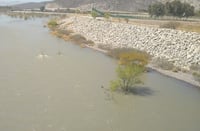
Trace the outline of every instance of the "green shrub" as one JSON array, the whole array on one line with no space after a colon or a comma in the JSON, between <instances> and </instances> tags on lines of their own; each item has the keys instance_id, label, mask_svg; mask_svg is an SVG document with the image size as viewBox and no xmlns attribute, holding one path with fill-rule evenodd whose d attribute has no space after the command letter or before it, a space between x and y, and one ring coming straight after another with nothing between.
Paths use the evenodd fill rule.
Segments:
<instances>
[{"instance_id":1,"label":"green shrub","mask_svg":"<svg viewBox=\"0 0 200 131\"><path fill-rule=\"evenodd\" d=\"M90 46L94 46L95 44L93 41L89 40L88 39L86 44Z\"/></svg>"},{"instance_id":2,"label":"green shrub","mask_svg":"<svg viewBox=\"0 0 200 131\"><path fill-rule=\"evenodd\" d=\"M116 91L114 90L121 89L124 93L130 92L133 87L138 84L141 84L142 82L140 78L141 74L145 72L146 70L146 68L145 68L148 63L149 58L147 54L137 50L125 49L120 51L118 50L117 54L119 54L115 57L117 57L119 61L119 65L117 69L116 70L117 75L117 79L111 81L110 86L111 90Z\"/></svg>"},{"instance_id":3,"label":"green shrub","mask_svg":"<svg viewBox=\"0 0 200 131\"><path fill-rule=\"evenodd\" d=\"M73 33L74 32L70 30L66 30L58 29L58 31L57 29L58 33L69 36L69 35Z\"/></svg>"},{"instance_id":4,"label":"green shrub","mask_svg":"<svg viewBox=\"0 0 200 131\"><path fill-rule=\"evenodd\" d=\"M83 36L79 34L75 34L70 36L71 41L75 42L75 43L80 45L85 44L91 46L92 46L96 43L92 42L94 41L88 40Z\"/></svg>"},{"instance_id":5,"label":"green shrub","mask_svg":"<svg viewBox=\"0 0 200 131\"><path fill-rule=\"evenodd\" d=\"M95 20L98 15L94 10L93 12L92 10L91 15Z\"/></svg>"},{"instance_id":6,"label":"green shrub","mask_svg":"<svg viewBox=\"0 0 200 131\"><path fill-rule=\"evenodd\" d=\"M70 38L70 39L78 44L81 44L86 43L87 39L86 41L86 38L79 34L73 34L75 35L71 35Z\"/></svg>"},{"instance_id":7,"label":"green shrub","mask_svg":"<svg viewBox=\"0 0 200 131\"><path fill-rule=\"evenodd\" d=\"M52 28L53 28L58 26L58 24L56 20L52 20L48 22L48 26Z\"/></svg>"}]
</instances>

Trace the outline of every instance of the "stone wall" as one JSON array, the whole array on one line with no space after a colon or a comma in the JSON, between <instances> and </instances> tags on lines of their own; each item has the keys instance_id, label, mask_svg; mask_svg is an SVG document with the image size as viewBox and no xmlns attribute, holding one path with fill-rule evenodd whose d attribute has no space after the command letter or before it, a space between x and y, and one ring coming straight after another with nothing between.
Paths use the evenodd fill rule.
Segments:
<instances>
[{"instance_id":1,"label":"stone wall","mask_svg":"<svg viewBox=\"0 0 200 131\"><path fill-rule=\"evenodd\" d=\"M129 48L134 48L145 51L152 55L155 58L159 57L167 59L169 61L173 62L175 66L183 68L188 69L191 64L200 64L200 34L192 32L186 32L177 30L148 27L142 26L138 26L130 24L110 22L105 20L98 20L87 17L69 17L69 18L62 20L60 27L62 28L66 28L82 35L88 39L94 41L98 45L108 46L112 48L120 48L124 47Z\"/></svg>"}]
</instances>

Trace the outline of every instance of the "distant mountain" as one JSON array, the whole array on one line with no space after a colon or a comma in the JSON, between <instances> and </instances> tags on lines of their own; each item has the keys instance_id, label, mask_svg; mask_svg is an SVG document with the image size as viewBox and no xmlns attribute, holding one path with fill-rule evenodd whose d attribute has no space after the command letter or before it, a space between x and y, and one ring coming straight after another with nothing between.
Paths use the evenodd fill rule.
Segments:
<instances>
[{"instance_id":1,"label":"distant mountain","mask_svg":"<svg viewBox=\"0 0 200 131\"><path fill-rule=\"evenodd\" d=\"M50 0L0 0L0 6L12 6L12 5L19 5L19 4L23 4L23 3L29 3L29 2L33 2L34 1L34 2L44 2L44 1L50 1ZM52 1L52 0L51 1Z\"/></svg>"},{"instance_id":2,"label":"distant mountain","mask_svg":"<svg viewBox=\"0 0 200 131\"><path fill-rule=\"evenodd\" d=\"M20 4L14 5L11 7L14 9L32 9L39 8L46 5L47 3L51 3L51 1L47 2L32 2Z\"/></svg>"},{"instance_id":3,"label":"distant mountain","mask_svg":"<svg viewBox=\"0 0 200 131\"><path fill-rule=\"evenodd\" d=\"M164 3L168 1L174 1L172 0L56 0L47 2L32 3L27 3L15 5L12 7L15 9L30 9L39 8L48 4L48 6L57 8L58 7L73 8L77 8L87 10L91 10L92 7L96 7L96 8L104 10L121 11L136 11L147 10L148 6L153 3L158 2L162 2ZM194 6L196 10L199 10L200 8L200 0L181 0L179 1L186 2L187 2Z\"/></svg>"},{"instance_id":4,"label":"distant mountain","mask_svg":"<svg viewBox=\"0 0 200 131\"><path fill-rule=\"evenodd\" d=\"M74 8L84 8L88 9L92 7L96 7L100 9L113 10L127 11L131 11L146 10L150 4L160 1L161 2L171 1L169 0L54 0L57 4L63 7ZM200 0L181 0L179 1L186 2L187 2L193 5L197 9L199 9L200 5Z\"/></svg>"}]
</instances>

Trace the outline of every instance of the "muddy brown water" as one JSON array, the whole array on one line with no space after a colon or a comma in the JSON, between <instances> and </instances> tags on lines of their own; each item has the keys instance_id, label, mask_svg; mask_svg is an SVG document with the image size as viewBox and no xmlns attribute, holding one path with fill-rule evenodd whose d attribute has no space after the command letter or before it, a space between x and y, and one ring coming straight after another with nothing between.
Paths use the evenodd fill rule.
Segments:
<instances>
[{"instance_id":1,"label":"muddy brown water","mask_svg":"<svg viewBox=\"0 0 200 131\"><path fill-rule=\"evenodd\" d=\"M200 131L200 90L188 84L162 75L153 71L148 73L143 76L144 84L134 90L132 94L127 95L120 93L111 93L107 90L109 86L109 81L115 78L115 72L116 62L112 59L103 54L97 52L90 49L83 49L71 43L62 40L50 35L49 30L43 26L47 19L22 20L5 16L0 16L0 130L3 131ZM100 88L103 84L104 88Z\"/></svg>"}]
</instances>

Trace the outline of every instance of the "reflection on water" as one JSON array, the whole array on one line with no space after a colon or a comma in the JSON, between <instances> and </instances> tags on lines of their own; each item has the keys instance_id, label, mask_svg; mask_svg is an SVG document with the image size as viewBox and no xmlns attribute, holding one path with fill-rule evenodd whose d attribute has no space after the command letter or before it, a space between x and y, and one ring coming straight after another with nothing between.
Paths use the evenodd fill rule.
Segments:
<instances>
[{"instance_id":1,"label":"reflection on water","mask_svg":"<svg viewBox=\"0 0 200 131\"><path fill-rule=\"evenodd\" d=\"M115 77L114 70L116 66L115 61L102 54L89 49L82 49L77 46L59 39L50 35L48 29L42 27L47 20L45 19L27 20L27 21L12 19L5 16L0 16L0 72L0 130L5 131L98 131L189 131L199 131L200 127L199 123L200 119L200 91L184 83L161 75L155 72L149 72L144 77L145 84L140 87L136 87L131 94L111 93L108 90L109 81Z\"/></svg>"}]
</instances>

